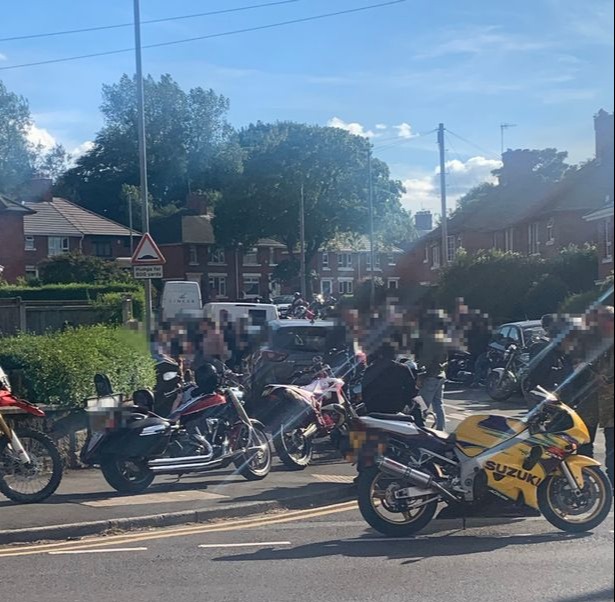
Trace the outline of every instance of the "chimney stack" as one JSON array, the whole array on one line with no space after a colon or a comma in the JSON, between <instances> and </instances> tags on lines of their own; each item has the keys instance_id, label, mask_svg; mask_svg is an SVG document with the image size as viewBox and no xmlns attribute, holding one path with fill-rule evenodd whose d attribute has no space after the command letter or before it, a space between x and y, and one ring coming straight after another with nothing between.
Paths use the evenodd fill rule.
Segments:
<instances>
[{"instance_id":1,"label":"chimney stack","mask_svg":"<svg viewBox=\"0 0 615 602\"><path fill-rule=\"evenodd\" d=\"M596 148L596 159L612 163L614 154L614 118L613 114L601 109L594 117L595 140Z\"/></svg>"},{"instance_id":2,"label":"chimney stack","mask_svg":"<svg viewBox=\"0 0 615 602\"><path fill-rule=\"evenodd\" d=\"M21 201L26 202L50 202L53 200L52 189L53 182L51 178L40 176L35 176L24 186L22 191L19 196Z\"/></svg>"},{"instance_id":3,"label":"chimney stack","mask_svg":"<svg viewBox=\"0 0 615 602\"><path fill-rule=\"evenodd\" d=\"M205 195L200 193L188 193L186 201L186 208L198 215L213 215L213 212L209 198Z\"/></svg>"}]
</instances>

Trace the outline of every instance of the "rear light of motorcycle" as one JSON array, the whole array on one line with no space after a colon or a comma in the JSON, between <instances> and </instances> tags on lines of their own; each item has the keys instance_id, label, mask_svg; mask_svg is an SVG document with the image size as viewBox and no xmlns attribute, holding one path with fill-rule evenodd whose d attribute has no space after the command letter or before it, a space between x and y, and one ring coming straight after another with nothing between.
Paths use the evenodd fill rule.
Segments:
<instances>
[{"instance_id":1,"label":"rear light of motorcycle","mask_svg":"<svg viewBox=\"0 0 615 602\"><path fill-rule=\"evenodd\" d=\"M287 358L287 354L269 350L262 351L262 357L266 360L272 362L282 362Z\"/></svg>"}]
</instances>

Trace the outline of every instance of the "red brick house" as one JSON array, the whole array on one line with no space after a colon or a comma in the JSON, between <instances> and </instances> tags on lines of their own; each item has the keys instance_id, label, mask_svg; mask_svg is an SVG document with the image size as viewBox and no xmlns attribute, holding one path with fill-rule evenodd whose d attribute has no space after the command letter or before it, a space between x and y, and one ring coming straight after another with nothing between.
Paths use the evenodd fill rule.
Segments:
<instances>
[{"instance_id":1,"label":"red brick house","mask_svg":"<svg viewBox=\"0 0 615 602\"><path fill-rule=\"evenodd\" d=\"M584 219L595 226L595 230L598 244L599 276L599 281L604 281L608 276L612 274L614 269L613 260L613 222L614 208L612 199L608 198L607 201L603 207L585 216Z\"/></svg>"},{"instance_id":2,"label":"red brick house","mask_svg":"<svg viewBox=\"0 0 615 602\"><path fill-rule=\"evenodd\" d=\"M85 209L65 199L51 196L51 180L40 178L33 181L27 191L22 196L22 206L31 211L23 217L24 226L21 244L25 257L25 271L27 276L37 276L39 263L49 258L68 252L76 251L110 260L122 257L130 257L130 230L124 226Z\"/></svg>"},{"instance_id":3,"label":"red brick house","mask_svg":"<svg viewBox=\"0 0 615 602\"><path fill-rule=\"evenodd\" d=\"M13 283L17 278L26 276L26 261L24 243L24 217L34 214L34 211L0 194L0 278Z\"/></svg>"}]
</instances>

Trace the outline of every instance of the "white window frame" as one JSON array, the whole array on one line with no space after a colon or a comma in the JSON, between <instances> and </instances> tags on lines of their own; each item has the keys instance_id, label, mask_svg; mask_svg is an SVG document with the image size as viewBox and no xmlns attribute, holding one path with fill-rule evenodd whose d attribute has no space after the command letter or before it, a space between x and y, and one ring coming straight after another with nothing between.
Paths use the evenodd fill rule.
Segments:
<instances>
[{"instance_id":1,"label":"white window frame","mask_svg":"<svg viewBox=\"0 0 615 602\"><path fill-rule=\"evenodd\" d=\"M354 269L354 266L352 253L344 252L340 252L342 253L337 253L337 260L338 270L350 271Z\"/></svg>"},{"instance_id":2,"label":"white window frame","mask_svg":"<svg viewBox=\"0 0 615 602\"><path fill-rule=\"evenodd\" d=\"M612 216L602 221L602 239L603 255L602 259L604 263L611 263L613 260L613 221Z\"/></svg>"},{"instance_id":3,"label":"white window frame","mask_svg":"<svg viewBox=\"0 0 615 602\"><path fill-rule=\"evenodd\" d=\"M243 274L242 279L242 292L247 296L256 296L260 294L261 278L259 274ZM258 290L254 293L248 292L247 287L248 282L252 286L256 286Z\"/></svg>"},{"instance_id":4,"label":"white window frame","mask_svg":"<svg viewBox=\"0 0 615 602\"><path fill-rule=\"evenodd\" d=\"M208 281L209 295L219 299L221 298L224 299L228 298L228 293L227 284L228 274L210 274L208 277Z\"/></svg>"},{"instance_id":5,"label":"white window frame","mask_svg":"<svg viewBox=\"0 0 615 602\"><path fill-rule=\"evenodd\" d=\"M381 258L379 253L375 252L374 255L375 265L375 269L376 271L381 270ZM371 263L371 253L368 252L366 255L366 263L367 269L371 271L372 268Z\"/></svg>"},{"instance_id":6,"label":"white window frame","mask_svg":"<svg viewBox=\"0 0 615 602\"><path fill-rule=\"evenodd\" d=\"M320 286L321 294L326 295L333 295L334 282L333 279L321 279ZM325 290L325 284L329 285L328 286L328 290Z\"/></svg>"},{"instance_id":7,"label":"white window frame","mask_svg":"<svg viewBox=\"0 0 615 602\"><path fill-rule=\"evenodd\" d=\"M209 253L208 257L209 261L209 264L214 265L226 265L226 251L224 247L217 247L213 246L209 248Z\"/></svg>"},{"instance_id":8,"label":"white window frame","mask_svg":"<svg viewBox=\"0 0 615 602\"><path fill-rule=\"evenodd\" d=\"M354 279L350 278L339 278L338 281L338 291L340 295L354 295Z\"/></svg>"},{"instance_id":9,"label":"white window frame","mask_svg":"<svg viewBox=\"0 0 615 602\"><path fill-rule=\"evenodd\" d=\"M189 245L189 265L194 266L199 265L198 253L198 249L197 245L191 244L193 245Z\"/></svg>"},{"instance_id":10,"label":"white window frame","mask_svg":"<svg viewBox=\"0 0 615 602\"><path fill-rule=\"evenodd\" d=\"M390 253L388 254L387 255L387 261L389 266L396 266L397 264L396 260L395 255L394 253Z\"/></svg>"},{"instance_id":11,"label":"white window frame","mask_svg":"<svg viewBox=\"0 0 615 602\"><path fill-rule=\"evenodd\" d=\"M510 227L504 230L504 252L514 252L514 227Z\"/></svg>"},{"instance_id":12,"label":"white window frame","mask_svg":"<svg viewBox=\"0 0 615 602\"><path fill-rule=\"evenodd\" d=\"M36 250L35 241L35 237L33 236L25 236L25 251L34 251Z\"/></svg>"},{"instance_id":13,"label":"white window frame","mask_svg":"<svg viewBox=\"0 0 615 602\"><path fill-rule=\"evenodd\" d=\"M330 270L329 257L329 252L323 252L321 257L321 261L322 269L325 270Z\"/></svg>"},{"instance_id":14,"label":"white window frame","mask_svg":"<svg viewBox=\"0 0 615 602\"><path fill-rule=\"evenodd\" d=\"M431 269L435 270L441 268L441 244L431 245Z\"/></svg>"},{"instance_id":15,"label":"white window frame","mask_svg":"<svg viewBox=\"0 0 615 602\"><path fill-rule=\"evenodd\" d=\"M400 277L390 277L388 278L387 279L387 290L399 290Z\"/></svg>"},{"instance_id":16,"label":"white window frame","mask_svg":"<svg viewBox=\"0 0 615 602\"><path fill-rule=\"evenodd\" d=\"M270 246L269 251L269 266L273 267L277 266L277 263L275 257L275 248Z\"/></svg>"},{"instance_id":17,"label":"white window frame","mask_svg":"<svg viewBox=\"0 0 615 602\"><path fill-rule=\"evenodd\" d=\"M38 266L34 265L26 265L25 268L25 272L26 278L38 278L39 276Z\"/></svg>"},{"instance_id":18,"label":"white window frame","mask_svg":"<svg viewBox=\"0 0 615 602\"><path fill-rule=\"evenodd\" d=\"M423 263L425 264L429 264L430 262L430 248L431 248L429 244L424 245L424 254Z\"/></svg>"},{"instance_id":19,"label":"white window frame","mask_svg":"<svg viewBox=\"0 0 615 602\"><path fill-rule=\"evenodd\" d=\"M258 261L258 247L253 247L244 250L243 265L248 266L255 266L260 265Z\"/></svg>"},{"instance_id":20,"label":"white window frame","mask_svg":"<svg viewBox=\"0 0 615 602\"><path fill-rule=\"evenodd\" d=\"M551 245L555 244L555 218L550 218L546 225L546 245Z\"/></svg>"},{"instance_id":21,"label":"white window frame","mask_svg":"<svg viewBox=\"0 0 615 602\"><path fill-rule=\"evenodd\" d=\"M454 261L457 254L458 245L457 244L457 237L454 235L449 235L447 238L447 263L451 263Z\"/></svg>"},{"instance_id":22,"label":"white window frame","mask_svg":"<svg viewBox=\"0 0 615 602\"><path fill-rule=\"evenodd\" d=\"M540 222L533 222L528 225L528 253L531 255L540 255L540 241L539 237L540 231Z\"/></svg>"},{"instance_id":23,"label":"white window frame","mask_svg":"<svg viewBox=\"0 0 615 602\"><path fill-rule=\"evenodd\" d=\"M55 236L48 236L48 257L52 257L61 255L70 251L70 242L69 237ZM53 244L52 246L52 241L59 244Z\"/></svg>"}]
</instances>

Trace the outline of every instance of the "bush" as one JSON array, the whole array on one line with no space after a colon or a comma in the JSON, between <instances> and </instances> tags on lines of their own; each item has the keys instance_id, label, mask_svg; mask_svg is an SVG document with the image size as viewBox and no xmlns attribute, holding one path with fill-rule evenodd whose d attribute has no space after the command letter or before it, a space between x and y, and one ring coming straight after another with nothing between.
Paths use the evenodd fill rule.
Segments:
<instances>
[{"instance_id":1,"label":"bush","mask_svg":"<svg viewBox=\"0 0 615 602\"><path fill-rule=\"evenodd\" d=\"M143 290L140 284L134 282L128 283L122 283L120 282L101 285L75 284L69 284L49 285L37 287L12 285L0 286L0 298L11 298L20 297L24 300L29 301L95 301L100 295L108 293L126 293L137 294Z\"/></svg>"},{"instance_id":2,"label":"bush","mask_svg":"<svg viewBox=\"0 0 615 602\"><path fill-rule=\"evenodd\" d=\"M120 268L112 261L107 261L97 257L85 255L78 252L73 252L60 255L47 260L39 267L39 276L43 284L67 284L76 282L80 283L97 284L132 280L130 273Z\"/></svg>"},{"instance_id":3,"label":"bush","mask_svg":"<svg viewBox=\"0 0 615 602\"><path fill-rule=\"evenodd\" d=\"M154 386L155 381L154 362L149 353L143 335L120 328L104 326L94 326L67 330L63 332L40 336L24 335L3 339L0 351L0 364L7 370L22 370L24 390L20 391L23 396L36 403L55 404L68 408L81 406L84 399L95 394L93 378L96 373L107 373L116 392L129 393L138 388Z\"/></svg>"},{"instance_id":4,"label":"bush","mask_svg":"<svg viewBox=\"0 0 615 602\"><path fill-rule=\"evenodd\" d=\"M543 274L532 286L524 297L523 304L526 316L533 318L542 316L549 313L554 313L570 292L565 282L559 276L552 274Z\"/></svg>"},{"instance_id":5,"label":"bush","mask_svg":"<svg viewBox=\"0 0 615 602\"><path fill-rule=\"evenodd\" d=\"M127 293L111 292L99 294L93 306L98 310L101 321L110 324L123 324L123 300ZM132 299L133 311L133 317L138 320L143 319L145 300L144 291L140 290L129 294Z\"/></svg>"}]
</instances>

